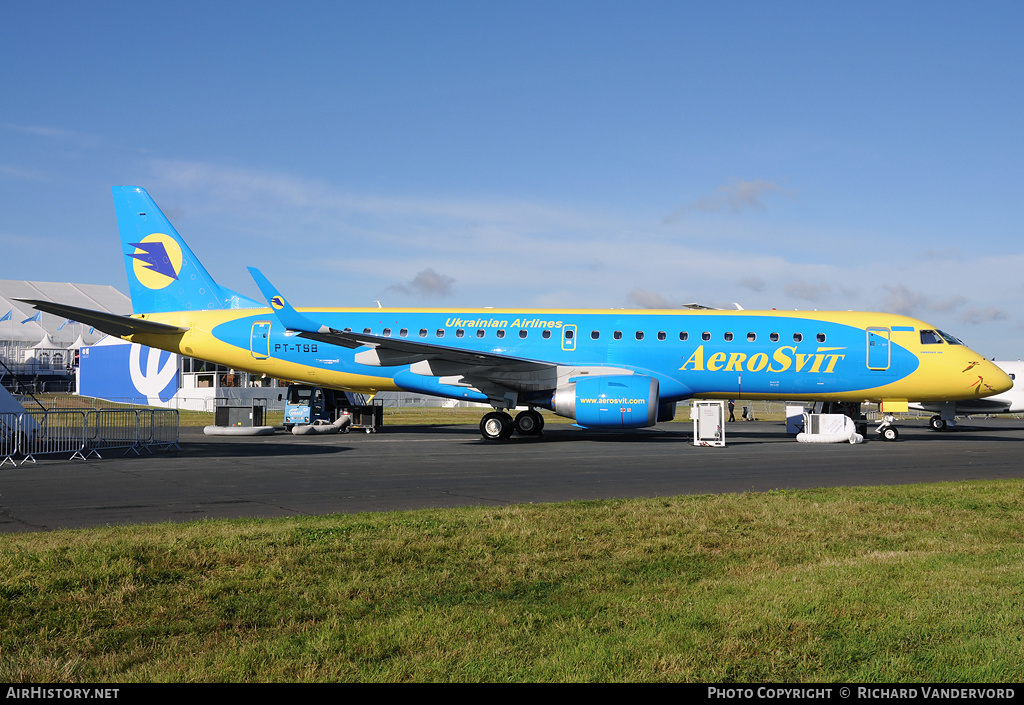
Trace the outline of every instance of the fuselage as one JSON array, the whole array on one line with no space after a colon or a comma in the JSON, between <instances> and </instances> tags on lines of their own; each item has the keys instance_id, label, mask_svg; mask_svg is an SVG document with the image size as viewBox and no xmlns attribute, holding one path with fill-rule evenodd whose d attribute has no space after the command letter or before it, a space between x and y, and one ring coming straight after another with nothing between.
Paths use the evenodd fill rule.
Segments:
<instances>
[{"instance_id":1,"label":"fuselage","mask_svg":"<svg viewBox=\"0 0 1024 705\"><path fill-rule=\"evenodd\" d=\"M661 402L695 398L832 400L856 402L967 400L997 394L1013 386L1006 374L976 352L921 320L894 314L851 312L590 310L302 309L304 314L332 328L556 364L560 371L553 379L514 378L507 382L530 403L545 407L545 395L573 375L620 373L650 376L659 382ZM135 334L133 341L273 377L362 392L404 390L485 402L488 396L472 387L472 369L452 375L429 374L416 365L373 362L355 350L288 334L270 309L238 309L147 314L144 319L190 328L187 333L175 336Z\"/></svg>"}]
</instances>

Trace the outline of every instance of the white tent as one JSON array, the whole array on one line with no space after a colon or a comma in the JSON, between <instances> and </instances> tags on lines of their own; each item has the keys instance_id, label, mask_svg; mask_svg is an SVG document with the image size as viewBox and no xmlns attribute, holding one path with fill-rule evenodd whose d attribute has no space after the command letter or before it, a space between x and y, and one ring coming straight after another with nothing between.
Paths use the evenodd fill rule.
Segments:
<instances>
[{"instance_id":1,"label":"white tent","mask_svg":"<svg viewBox=\"0 0 1024 705\"><path fill-rule=\"evenodd\" d=\"M68 350L79 350L83 347L85 347L88 345L85 341L83 337L80 333L74 342L73 342L68 346Z\"/></svg>"},{"instance_id":2,"label":"white tent","mask_svg":"<svg viewBox=\"0 0 1024 705\"><path fill-rule=\"evenodd\" d=\"M48 334L44 334L43 339L26 351L24 362L34 364L39 372L50 370L58 372L63 372L70 359L71 355L63 345L55 343Z\"/></svg>"},{"instance_id":3,"label":"white tent","mask_svg":"<svg viewBox=\"0 0 1024 705\"><path fill-rule=\"evenodd\" d=\"M56 350L65 350L64 346L54 343L48 333L44 332L43 338L37 343L29 348L33 350L45 350L49 351Z\"/></svg>"}]
</instances>

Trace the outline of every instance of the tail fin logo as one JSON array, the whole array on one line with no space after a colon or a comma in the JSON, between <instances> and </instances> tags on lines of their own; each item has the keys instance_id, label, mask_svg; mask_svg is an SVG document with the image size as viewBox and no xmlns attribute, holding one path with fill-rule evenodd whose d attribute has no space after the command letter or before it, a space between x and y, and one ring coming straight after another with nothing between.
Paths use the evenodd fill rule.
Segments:
<instances>
[{"instance_id":1,"label":"tail fin logo","mask_svg":"<svg viewBox=\"0 0 1024 705\"><path fill-rule=\"evenodd\" d=\"M139 243L128 243L137 249L125 255L134 258L133 267L134 275L141 284L148 289L159 290L167 287L178 278L183 262L183 256L181 248L173 238L163 233L153 233L142 239Z\"/></svg>"},{"instance_id":2,"label":"tail fin logo","mask_svg":"<svg viewBox=\"0 0 1024 705\"><path fill-rule=\"evenodd\" d=\"M282 310L285 306L285 302L283 298L278 295L274 295L269 301L272 307L277 310Z\"/></svg>"}]
</instances>

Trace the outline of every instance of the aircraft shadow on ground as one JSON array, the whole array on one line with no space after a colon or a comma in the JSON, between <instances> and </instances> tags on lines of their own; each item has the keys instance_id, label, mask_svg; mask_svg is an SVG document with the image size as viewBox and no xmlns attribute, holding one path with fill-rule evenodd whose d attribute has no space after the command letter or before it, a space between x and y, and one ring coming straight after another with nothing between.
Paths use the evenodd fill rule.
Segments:
<instances>
[{"instance_id":1,"label":"aircraft shadow on ground","mask_svg":"<svg viewBox=\"0 0 1024 705\"><path fill-rule=\"evenodd\" d=\"M556 427L545 429L540 437L524 437L513 435L506 443L562 443L585 442L620 443L693 443L693 430L646 429L614 431L594 431L582 429ZM1019 427L994 429L986 427L966 427L940 432L922 428L905 428L897 426L902 435L895 443L914 442L960 442L976 440L980 442L1020 442L1020 438L1009 434L1024 430ZM726 431L726 445L739 444L796 443L796 438L781 428L753 428L745 427L741 430ZM869 426L863 440L868 443L888 443L874 430L874 426ZM476 436L468 443L496 443L481 439L474 428L467 427L459 434Z\"/></svg>"},{"instance_id":2,"label":"aircraft shadow on ground","mask_svg":"<svg viewBox=\"0 0 1024 705\"><path fill-rule=\"evenodd\" d=\"M514 435L506 441L484 441L475 424L429 426L413 425L387 426L379 431L386 436L409 437L448 437L459 444L506 446L573 443L650 444L693 444L692 427L687 424L676 424L648 429L616 430L598 430L582 429L567 425L549 425L540 436L528 437ZM265 437L208 438L203 435L193 439L183 438L181 457L259 457L312 456L334 454L355 449L362 442L360 429L345 435L337 434L294 437L282 433L279 440L269 440ZM1005 442L1019 442L1019 438L1010 435L1024 430L1024 426L1016 425L996 428L963 424L941 433L917 426L896 426L902 433L897 443L912 442L962 442L966 440ZM786 433L783 427L774 424L726 427L726 444L796 443L795 437ZM874 425L869 425L864 441L886 443L874 431Z\"/></svg>"},{"instance_id":3,"label":"aircraft shadow on ground","mask_svg":"<svg viewBox=\"0 0 1024 705\"><path fill-rule=\"evenodd\" d=\"M329 455L351 450L352 447L324 443L297 442L245 443L235 442L227 443L212 441L207 442L197 441L181 441L182 451L177 455L182 458L251 457L287 457Z\"/></svg>"}]
</instances>

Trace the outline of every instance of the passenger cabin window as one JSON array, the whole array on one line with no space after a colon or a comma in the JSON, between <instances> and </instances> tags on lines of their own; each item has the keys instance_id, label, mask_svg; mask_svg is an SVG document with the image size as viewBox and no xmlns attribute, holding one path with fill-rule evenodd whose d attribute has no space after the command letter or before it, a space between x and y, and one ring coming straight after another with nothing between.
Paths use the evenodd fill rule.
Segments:
<instances>
[{"instance_id":1,"label":"passenger cabin window","mask_svg":"<svg viewBox=\"0 0 1024 705\"><path fill-rule=\"evenodd\" d=\"M683 331L679 333L679 340L684 341L688 340L688 332L684 331Z\"/></svg>"},{"instance_id":2,"label":"passenger cabin window","mask_svg":"<svg viewBox=\"0 0 1024 705\"><path fill-rule=\"evenodd\" d=\"M485 337L485 330L483 329L478 329L476 333L476 337L481 338Z\"/></svg>"},{"instance_id":3,"label":"passenger cabin window","mask_svg":"<svg viewBox=\"0 0 1024 705\"><path fill-rule=\"evenodd\" d=\"M662 341L666 340L667 336L665 332L663 331L659 331L657 335L658 341Z\"/></svg>"},{"instance_id":4,"label":"passenger cabin window","mask_svg":"<svg viewBox=\"0 0 1024 705\"><path fill-rule=\"evenodd\" d=\"M496 337L502 340L505 336L505 331L501 329L500 329L496 331Z\"/></svg>"},{"instance_id":5,"label":"passenger cabin window","mask_svg":"<svg viewBox=\"0 0 1024 705\"><path fill-rule=\"evenodd\" d=\"M638 330L635 334L635 338L639 341L644 339L644 332Z\"/></svg>"},{"instance_id":6,"label":"passenger cabin window","mask_svg":"<svg viewBox=\"0 0 1024 705\"><path fill-rule=\"evenodd\" d=\"M826 342L826 335L823 333L817 333L816 338L817 342L822 343Z\"/></svg>"},{"instance_id":7,"label":"passenger cabin window","mask_svg":"<svg viewBox=\"0 0 1024 705\"><path fill-rule=\"evenodd\" d=\"M408 329L404 328L400 329L400 337L404 338L408 336Z\"/></svg>"},{"instance_id":8,"label":"passenger cabin window","mask_svg":"<svg viewBox=\"0 0 1024 705\"><path fill-rule=\"evenodd\" d=\"M542 337L545 339L549 339L551 336L551 331L546 329L542 331Z\"/></svg>"},{"instance_id":9,"label":"passenger cabin window","mask_svg":"<svg viewBox=\"0 0 1024 705\"><path fill-rule=\"evenodd\" d=\"M724 335L724 340L727 341L732 341L734 337L732 332L726 332Z\"/></svg>"},{"instance_id":10,"label":"passenger cabin window","mask_svg":"<svg viewBox=\"0 0 1024 705\"><path fill-rule=\"evenodd\" d=\"M622 332L620 331L614 331L613 336L614 340L621 340L622 336Z\"/></svg>"},{"instance_id":11,"label":"passenger cabin window","mask_svg":"<svg viewBox=\"0 0 1024 705\"><path fill-rule=\"evenodd\" d=\"M564 336L565 340L572 340L574 336L574 332L573 329L565 329L564 332Z\"/></svg>"},{"instance_id":12,"label":"passenger cabin window","mask_svg":"<svg viewBox=\"0 0 1024 705\"><path fill-rule=\"evenodd\" d=\"M750 342L755 342L757 337L755 332L748 332L747 337L747 341Z\"/></svg>"},{"instance_id":13,"label":"passenger cabin window","mask_svg":"<svg viewBox=\"0 0 1024 705\"><path fill-rule=\"evenodd\" d=\"M364 335L368 335L371 334L371 329L369 328L364 328L363 333Z\"/></svg>"},{"instance_id":14,"label":"passenger cabin window","mask_svg":"<svg viewBox=\"0 0 1024 705\"><path fill-rule=\"evenodd\" d=\"M383 329L382 334L385 337L390 337L391 333L391 329L390 328L387 328Z\"/></svg>"},{"instance_id":15,"label":"passenger cabin window","mask_svg":"<svg viewBox=\"0 0 1024 705\"><path fill-rule=\"evenodd\" d=\"M793 336L793 341L799 343L800 341L801 343L803 338L801 333L794 333Z\"/></svg>"},{"instance_id":16,"label":"passenger cabin window","mask_svg":"<svg viewBox=\"0 0 1024 705\"><path fill-rule=\"evenodd\" d=\"M710 332L702 332L702 340L707 341L711 339L711 335Z\"/></svg>"},{"instance_id":17,"label":"passenger cabin window","mask_svg":"<svg viewBox=\"0 0 1024 705\"><path fill-rule=\"evenodd\" d=\"M428 333L427 329L420 329L419 333L419 337L423 338L427 337Z\"/></svg>"},{"instance_id":18,"label":"passenger cabin window","mask_svg":"<svg viewBox=\"0 0 1024 705\"><path fill-rule=\"evenodd\" d=\"M779 334L776 332L772 332L769 337L770 337L771 342L778 342L780 338Z\"/></svg>"},{"instance_id":19,"label":"passenger cabin window","mask_svg":"<svg viewBox=\"0 0 1024 705\"><path fill-rule=\"evenodd\" d=\"M591 332L591 338L594 340L598 340L600 336L600 332L595 330Z\"/></svg>"},{"instance_id":20,"label":"passenger cabin window","mask_svg":"<svg viewBox=\"0 0 1024 705\"><path fill-rule=\"evenodd\" d=\"M522 340L523 339L527 338L529 332L525 329L521 329L519 332L519 336Z\"/></svg>"},{"instance_id":21,"label":"passenger cabin window","mask_svg":"<svg viewBox=\"0 0 1024 705\"><path fill-rule=\"evenodd\" d=\"M459 338L463 338L465 333L464 329L457 329L456 332L456 337Z\"/></svg>"},{"instance_id":22,"label":"passenger cabin window","mask_svg":"<svg viewBox=\"0 0 1024 705\"><path fill-rule=\"evenodd\" d=\"M439 338L443 338L445 334L445 330L443 329L437 329L436 333L436 337Z\"/></svg>"}]
</instances>

